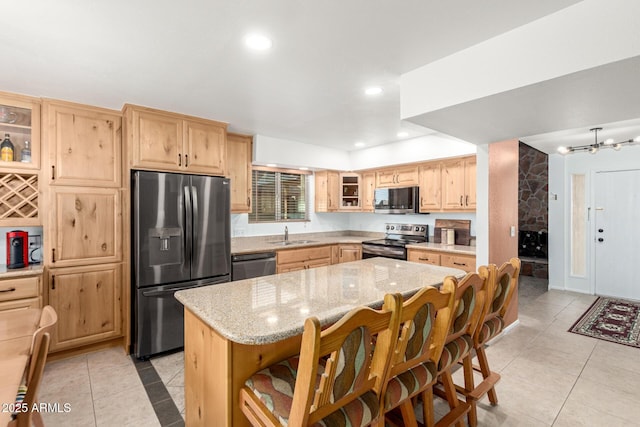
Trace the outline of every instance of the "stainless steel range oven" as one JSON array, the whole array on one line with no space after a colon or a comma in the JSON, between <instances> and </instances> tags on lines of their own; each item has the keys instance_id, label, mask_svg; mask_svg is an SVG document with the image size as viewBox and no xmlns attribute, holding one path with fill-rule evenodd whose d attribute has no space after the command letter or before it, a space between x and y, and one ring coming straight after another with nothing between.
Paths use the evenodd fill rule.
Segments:
<instances>
[{"instance_id":1,"label":"stainless steel range oven","mask_svg":"<svg viewBox=\"0 0 640 427\"><path fill-rule=\"evenodd\" d=\"M428 225L420 224L405 224L387 223L385 227L387 233L383 239L362 242L362 258L383 257L405 260L407 259L406 245L411 244L426 242L428 241Z\"/></svg>"}]
</instances>

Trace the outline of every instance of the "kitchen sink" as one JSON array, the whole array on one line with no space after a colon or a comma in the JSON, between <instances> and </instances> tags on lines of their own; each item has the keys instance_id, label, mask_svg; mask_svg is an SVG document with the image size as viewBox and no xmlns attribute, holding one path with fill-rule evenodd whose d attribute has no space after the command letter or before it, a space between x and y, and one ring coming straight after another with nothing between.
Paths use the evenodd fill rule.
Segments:
<instances>
[{"instance_id":1,"label":"kitchen sink","mask_svg":"<svg viewBox=\"0 0 640 427\"><path fill-rule=\"evenodd\" d=\"M299 244L314 243L317 241L309 240L295 240L287 241L281 240L283 241L275 241L267 242L274 245L276 245L285 246Z\"/></svg>"}]
</instances>

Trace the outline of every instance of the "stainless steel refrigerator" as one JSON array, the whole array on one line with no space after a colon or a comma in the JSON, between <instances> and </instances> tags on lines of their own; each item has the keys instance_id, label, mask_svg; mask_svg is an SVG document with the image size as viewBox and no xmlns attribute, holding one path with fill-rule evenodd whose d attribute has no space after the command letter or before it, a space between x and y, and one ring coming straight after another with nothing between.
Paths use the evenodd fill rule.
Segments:
<instances>
[{"instance_id":1,"label":"stainless steel refrigerator","mask_svg":"<svg viewBox=\"0 0 640 427\"><path fill-rule=\"evenodd\" d=\"M217 177L138 171L132 173L132 276L134 353L137 358L146 358L154 354L182 347L184 342L183 319L183 307L174 297L174 293L179 290L227 282L230 280L230 192L228 179Z\"/></svg>"}]
</instances>

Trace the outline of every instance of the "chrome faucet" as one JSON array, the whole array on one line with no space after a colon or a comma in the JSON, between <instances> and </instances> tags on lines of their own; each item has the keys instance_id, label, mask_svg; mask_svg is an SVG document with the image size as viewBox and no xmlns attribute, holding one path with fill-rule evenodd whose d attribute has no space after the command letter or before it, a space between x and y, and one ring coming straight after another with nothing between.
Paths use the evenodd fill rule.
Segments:
<instances>
[{"instance_id":1,"label":"chrome faucet","mask_svg":"<svg viewBox=\"0 0 640 427\"><path fill-rule=\"evenodd\" d=\"M288 240L288 228L289 227L285 226L284 235L284 241L287 242Z\"/></svg>"}]
</instances>

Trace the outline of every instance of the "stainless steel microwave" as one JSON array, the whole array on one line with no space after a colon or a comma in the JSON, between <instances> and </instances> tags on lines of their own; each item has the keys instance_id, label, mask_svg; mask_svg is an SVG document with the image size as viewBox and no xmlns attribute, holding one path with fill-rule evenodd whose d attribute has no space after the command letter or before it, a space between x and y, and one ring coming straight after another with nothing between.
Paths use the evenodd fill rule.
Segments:
<instances>
[{"instance_id":1,"label":"stainless steel microwave","mask_svg":"<svg viewBox=\"0 0 640 427\"><path fill-rule=\"evenodd\" d=\"M400 188L375 188L374 209L374 213L396 214L417 213L419 210L419 194L418 187L404 187Z\"/></svg>"}]
</instances>

